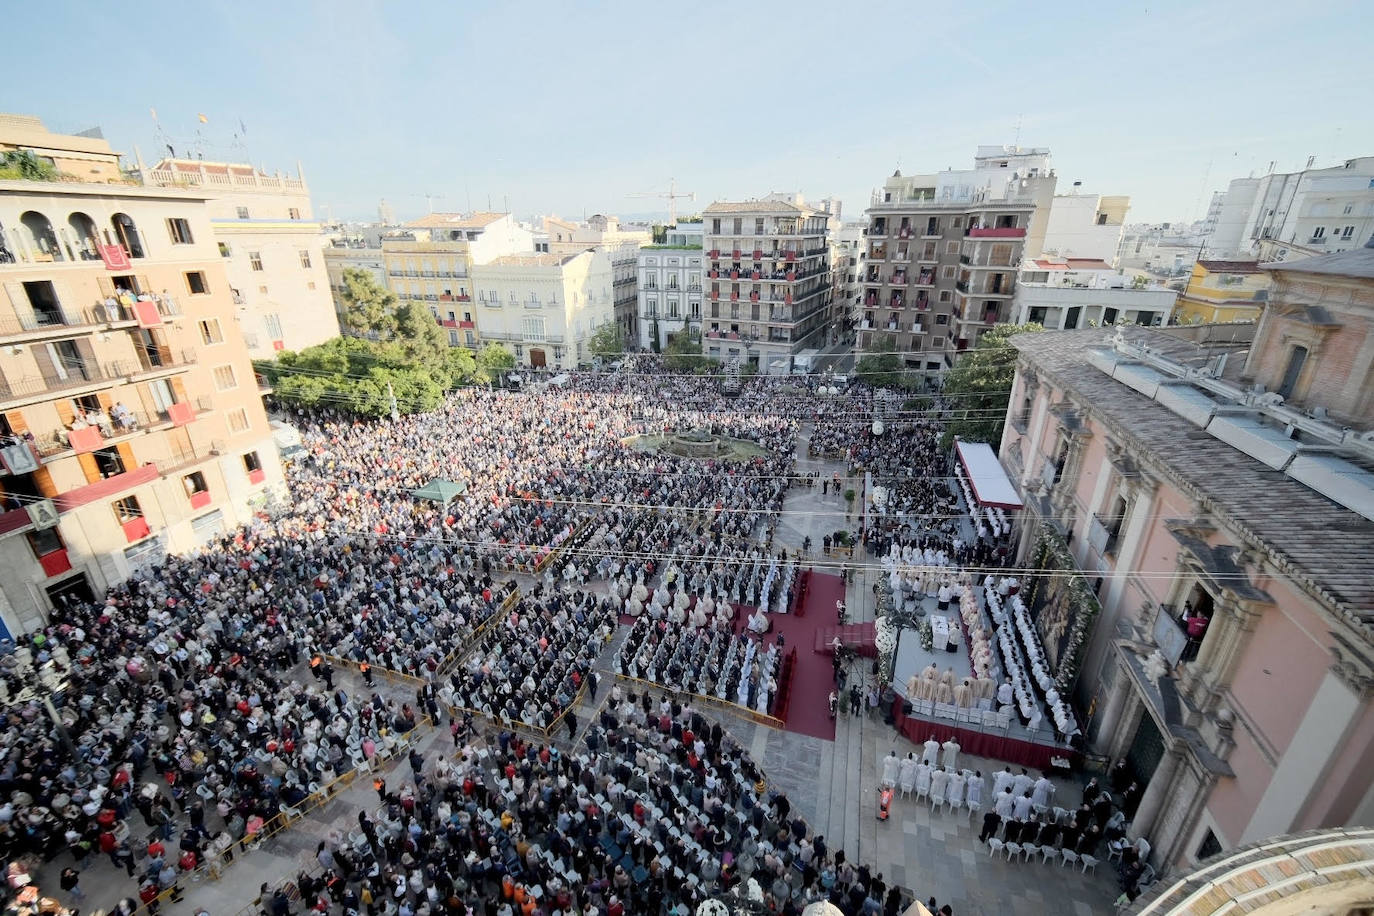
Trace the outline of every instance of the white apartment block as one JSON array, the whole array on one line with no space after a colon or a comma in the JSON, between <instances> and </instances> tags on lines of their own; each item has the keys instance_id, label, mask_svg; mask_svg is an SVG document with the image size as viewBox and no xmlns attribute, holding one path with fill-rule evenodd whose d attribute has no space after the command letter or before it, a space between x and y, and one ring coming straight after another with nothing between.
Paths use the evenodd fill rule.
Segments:
<instances>
[{"instance_id":1,"label":"white apartment block","mask_svg":"<svg viewBox=\"0 0 1374 916\"><path fill-rule=\"evenodd\" d=\"M640 247L637 252L638 346L641 350L658 352L665 348L675 335L689 329L701 335L703 307L703 247L704 223L682 223L665 228L662 243Z\"/></svg>"},{"instance_id":2,"label":"white apartment block","mask_svg":"<svg viewBox=\"0 0 1374 916\"><path fill-rule=\"evenodd\" d=\"M1214 196L1206 221L1205 258L1258 258L1263 261L1278 261L1361 248L1374 234L1374 157L1357 157L1336 166L1232 180L1224 193Z\"/></svg>"},{"instance_id":3,"label":"white apartment block","mask_svg":"<svg viewBox=\"0 0 1374 916\"><path fill-rule=\"evenodd\" d=\"M863 282L866 266L866 235L869 224L865 221L850 221L842 224L832 239L832 258L834 289L834 318L842 335L856 327L861 317Z\"/></svg>"},{"instance_id":4,"label":"white apartment block","mask_svg":"<svg viewBox=\"0 0 1374 916\"><path fill-rule=\"evenodd\" d=\"M1115 267L1123 235L1125 217L1129 207L1129 197L1078 193L1077 182L1070 194L1057 194L1052 198L1045 232L1039 251L1027 251L1028 258L1043 255L1070 259L1101 260Z\"/></svg>"},{"instance_id":5,"label":"white apartment block","mask_svg":"<svg viewBox=\"0 0 1374 916\"><path fill-rule=\"evenodd\" d=\"M269 175L248 164L165 158L150 168L138 163L143 182L149 186L198 188L208 195L207 203L219 252L223 258L238 309L238 322L251 357L270 359L279 351L304 349L338 336L340 331L324 260L320 223L313 218L308 189L298 164L297 176Z\"/></svg>"},{"instance_id":6,"label":"white apartment block","mask_svg":"<svg viewBox=\"0 0 1374 916\"><path fill-rule=\"evenodd\" d=\"M537 253L504 255L473 266L472 282L478 297L472 310L482 342L499 341L515 354L517 365L554 371L569 369L590 361L590 339L601 326L614 320L612 257L607 250L599 248L572 254Z\"/></svg>"},{"instance_id":7,"label":"white apartment block","mask_svg":"<svg viewBox=\"0 0 1374 916\"><path fill-rule=\"evenodd\" d=\"M1105 261L1094 259L1041 258L1024 261L1016 286L1011 321L1016 324L1038 323L1049 329L1069 329L1112 325L1122 322L1150 326L1167 325L1178 293L1158 283L1150 282L1142 286L1121 275Z\"/></svg>"},{"instance_id":8,"label":"white apartment block","mask_svg":"<svg viewBox=\"0 0 1374 916\"><path fill-rule=\"evenodd\" d=\"M703 352L712 359L741 361L763 374L786 374L792 370L792 356L806 349L819 349L832 342L829 314L833 291L830 273L828 233L830 213L806 206L800 195L774 195L764 199L713 203L703 211L706 297L703 321Z\"/></svg>"}]
</instances>

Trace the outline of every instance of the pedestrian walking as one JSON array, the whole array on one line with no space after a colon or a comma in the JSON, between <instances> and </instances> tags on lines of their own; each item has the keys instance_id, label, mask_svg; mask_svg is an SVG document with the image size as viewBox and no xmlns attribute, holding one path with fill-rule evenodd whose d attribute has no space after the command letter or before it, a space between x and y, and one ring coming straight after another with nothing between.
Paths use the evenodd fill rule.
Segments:
<instances>
[{"instance_id":1,"label":"pedestrian walking","mask_svg":"<svg viewBox=\"0 0 1374 916\"><path fill-rule=\"evenodd\" d=\"M77 901L83 901L86 896L79 886L80 874L76 868L70 866L63 869L60 875L59 884L62 889L68 893Z\"/></svg>"}]
</instances>

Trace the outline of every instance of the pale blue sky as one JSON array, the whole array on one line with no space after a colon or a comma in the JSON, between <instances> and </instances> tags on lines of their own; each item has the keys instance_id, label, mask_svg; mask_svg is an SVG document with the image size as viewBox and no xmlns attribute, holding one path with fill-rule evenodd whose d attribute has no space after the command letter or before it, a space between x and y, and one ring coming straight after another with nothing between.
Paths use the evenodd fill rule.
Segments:
<instances>
[{"instance_id":1,"label":"pale blue sky","mask_svg":"<svg viewBox=\"0 0 1374 916\"><path fill-rule=\"evenodd\" d=\"M1282 170L1374 153L1372 3L1337 0L1309 6L1250 2L1020 3L965 2L559 3L372 2L354 0L211 3L184 4L28 3L7 10L0 48L9 76L0 109L40 115L53 129L78 130L99 124L118 150L154 158L163 151L150 107L180 155L198 141L205 159L246 158L270 169L304 165L317 206L341 218L375 218L377 199L385 196L403 218L425 213L424 193L442 194L434 209L511 208L518 213L652 212L667 205L627 197L632 191L665 190L670 175L704 202L788 190L843 199L847 218L858 218L873 188L899 163L907 173L969 167L976 144L1014 142L1019 119L1021 145L1051 147L1062 188L1079 179L1088 191L1132 195L1131 222L1199 218L1213 189L1275 161Z\"/></svg>"}]
</instances>

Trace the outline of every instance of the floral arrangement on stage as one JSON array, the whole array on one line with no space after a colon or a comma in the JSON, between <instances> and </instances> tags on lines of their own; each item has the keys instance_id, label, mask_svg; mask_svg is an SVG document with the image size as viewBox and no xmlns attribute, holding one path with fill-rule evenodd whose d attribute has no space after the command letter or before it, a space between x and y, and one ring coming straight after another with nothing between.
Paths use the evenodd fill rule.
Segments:
<instances>
[{"instance_id":1,"label":"floral arrangement on stage","mask_svg":"<svg viewBox=\"0 0 1374 916\"><path fill-rule=\"evenodd\" d=\"M891 682L895 668L895 654L900 628L891 615L884 615L876 618L875 625L875 644L879 661L879 682L885 684Z\"/></svg>"},{"instance_id":2,"label":"floral arrangement on stage","mask_svg":"<svg viewBox=\"0 0 1374 916\"><path fill-rule=\"evenodd\" d=\"M1065 539L1050 525L1042 523L1039 542L1036 548L1034 567L1052 575L1033 575L1026 603L1029 608L1036 608L1039 595L1047 588L1053 574L1068 574L1067 582L1057 589L1058 599L1068 605L1069 624L1067 641L1055 667L1055 684L1060 695L1068 696L1075 686L1095 621L1102 611L1093 590L1079 570Z\"/></svg>"},{"instance_id":3,"label":"floral arrangement on stage","mask_svg":"<svg viewBox=\"0 0 1374 916\"><path fill-rule=\"evenodd\" d=\"M928 619L922 619L918 626L918 630L921 646L927 652L933 651L933 630L931 624Z\"/></svg>"}]
</instances>

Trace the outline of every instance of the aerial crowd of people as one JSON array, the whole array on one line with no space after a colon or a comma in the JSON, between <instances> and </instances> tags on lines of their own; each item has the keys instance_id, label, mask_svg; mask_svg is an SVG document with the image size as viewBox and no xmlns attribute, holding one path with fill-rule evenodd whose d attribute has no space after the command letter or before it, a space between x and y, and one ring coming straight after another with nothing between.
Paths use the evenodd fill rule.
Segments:
<instances>
[{"instance_id":1,"label":"aerial crowd of people","mask_svg":"<svg viewBox=\"0 0 1374 916\"><path fill-rule=\"evenodd\" d=\"M861 387L829 399L787 380L752 379L734 399L699 379L661 373L645 384L645 363L631 373L575 375L549 394L465 390L432 413L366 423L327 408L291 413L305 447L287 466L288 497L195 552L148 565L92 603L68 602L0 662L6 711L0 727L0 843L14 891L47 862L71 860L62 885L79 901L79 875L105 857L131 879L122 915L180 897L184 875L210 862L225 866L283 812L292 812L342 775L408 752L414 777L403 789L378 785L379 807L325 843L294 889L317 912L431 916L436 913L687 913L708 896L737 888L782 913L826 897L847 913L898 912L910 901L870 869L825 846L719 723L669 697L613 693L595 721L578 721L577 699L596 690L598 659L624 614L636 619L612 664L618 673L766 711L777 688L778 646L766 637L766 613L784 599L796 566L772 542L786 490L802 478L794 470L797 431L806 422L854 467L896 473L911 460L938 471L933 423L919 420L894 429L905 455L894 455L867 433L872 396ZM677 429L753 442L760 454L745 459L700 459L643 447L635 439ZM937 534L875 531L876 549L977 550ZM528 737L557 723L586 742L582 753ZM426 757L413 741L432 724L451 728L455 752L437 744ZM926 496L917 474L904 473L895 504L908 506ZM765 603L762 624L736 629L735 603ZM429 501L414 492L437 479L451 482L456 498ZM281 888L268 888L263 907L279 916L296 904ZM61 703L52 722L39 694L60 680ZM399 676L379 685L378 670Z\"/></svg>"}]
</instances>

